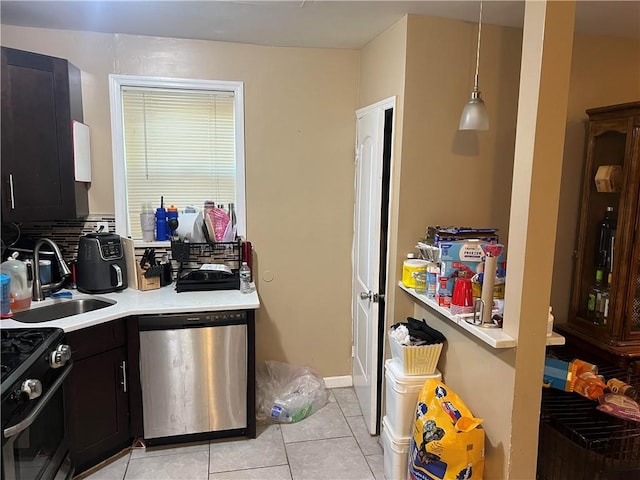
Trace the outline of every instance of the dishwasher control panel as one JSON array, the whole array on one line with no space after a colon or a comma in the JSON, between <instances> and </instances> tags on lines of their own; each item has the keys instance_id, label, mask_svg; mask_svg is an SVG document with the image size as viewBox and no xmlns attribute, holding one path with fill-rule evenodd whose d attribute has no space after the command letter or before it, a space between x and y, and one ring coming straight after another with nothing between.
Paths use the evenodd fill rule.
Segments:
<instances>
[{"instance_id":1,"label":"dishwasher control panel","mask_svg":"<svg viewBox=\"0 0 640 480\"><path fill-rule=\"evenodd\" d=\"M211 321L215 322L217 321L240 320L246 320L247 316L245 311L231 311L229 312L221 312L201 313L190 315L186 315L188 321Z\"/></svg>"},{"instance_id":2,"label":"dishwasher control panel","mask_svg":"<svg viewBox=\"0 0 640 480\"><path fill-rule=\"evenodd\" d=\"M185 328L195 328L200 327L229 325L246 324L248 320L248 312L244 310L236 310L234 311L200 312L192 313L168 314L141 316L138 319L138 324L139 330L161 330Z\"/></svg>"}]
</instances>

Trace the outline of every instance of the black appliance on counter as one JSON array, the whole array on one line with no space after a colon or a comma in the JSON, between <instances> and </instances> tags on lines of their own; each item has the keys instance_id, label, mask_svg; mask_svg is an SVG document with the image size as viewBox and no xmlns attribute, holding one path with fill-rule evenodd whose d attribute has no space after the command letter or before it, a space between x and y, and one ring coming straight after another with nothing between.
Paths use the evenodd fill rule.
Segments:
<instances>
[{"instance_id":1,"label":"black appliance on counter","mask_svg":"<svg viewBox=\"0 0 640 480\"><path fill-rule=\"evenodd\" d=\"M71 479L74 472L65 438L65 432L62 384L72 369L71 353L68 346L64 344L64 331L58 328L44 328L22 329L1 329L1 396L2 442L2 480L36 480Z\"/></svg>"},{"instance_id":2,"label":"black appliance on counter","mask_svg":"<svg viewBox=\"0 0 640 480\"><path fill-rule=\"evenodd\" d=\"M77 288L80 292L92 294L99 293L108 293L122 290L127 288L127 271L123 245L119 235L106 233L91 233L80 237L79 241L76 270L76 280Z\"/></svg>"}]
</instances>

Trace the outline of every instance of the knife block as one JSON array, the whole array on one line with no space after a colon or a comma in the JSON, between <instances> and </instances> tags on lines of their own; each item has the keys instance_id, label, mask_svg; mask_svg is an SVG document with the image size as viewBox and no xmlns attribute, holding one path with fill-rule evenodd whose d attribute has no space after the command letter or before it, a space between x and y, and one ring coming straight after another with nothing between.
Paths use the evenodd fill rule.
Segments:
<instances>
[{"instance_id":1,"label":"knife block","mask_svg":"<svg viewBox=\"0 0 640 480\"><path fill-rule=\"evenodd\" d=\"M139 263L136 262L135 266L136 268L137 285L139 290L144 291L156 289L160 289L160 276L146 277L144 276L147 270L140 267Z\"/></svg>"}]
</instances>

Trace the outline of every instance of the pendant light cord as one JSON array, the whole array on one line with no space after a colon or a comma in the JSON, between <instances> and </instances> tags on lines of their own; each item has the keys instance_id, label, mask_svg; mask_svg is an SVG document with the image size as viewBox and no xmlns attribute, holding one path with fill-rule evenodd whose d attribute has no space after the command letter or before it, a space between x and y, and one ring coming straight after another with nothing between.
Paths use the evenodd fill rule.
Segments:
<instances>
[{"instance_id":1,"label":"pendant light cord","mask_svg":"<svg viewBox=\"0 0 640 480\"><path fill-rule=\"evenodd\" d=\"M477 50L476 61L476 67L474 81L474 90L477 91L478 89L478 79L479 67L480 45L481 38L482 20L483 2L484 1L480 0L480 10L478 30Z\"/></svg>"}]
</instances>

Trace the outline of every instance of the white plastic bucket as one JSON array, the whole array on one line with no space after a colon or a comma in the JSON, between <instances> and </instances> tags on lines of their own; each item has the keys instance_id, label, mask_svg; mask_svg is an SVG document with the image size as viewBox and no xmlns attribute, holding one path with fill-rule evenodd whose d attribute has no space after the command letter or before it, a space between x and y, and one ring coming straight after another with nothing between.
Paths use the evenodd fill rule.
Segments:
<instances>
[{"instance_id":1,"label":"white plastic bucket","mask_svg":"<svg viewBox=\"0 0 640 480\"><path fill-rule=\"evenodd\" d=\"M392 431L389 426L386 415L383 419L382 435L384 456L383 455L384 469L384 475L386 480L406 480L408 471L408 455L410 447L410 439L401 439L394 437Z\"/></svg>"},{"instance_id":2,"label":"white plastic bucket","mask_svg":"<svg viewBox=\"0 0 640 480\"><path fill-rule=\"evenodd\" d=\"M386 417L393 436L401 439L405 439L411 436L413 429L413 424L418 395L425 382L429 379L434 379L441 380L442 376L440 372L436 370L433 374L427 375L404 375L400 362L396 359L390 359L385 361L385 373Z\"/></svg>"}]
</instances>

